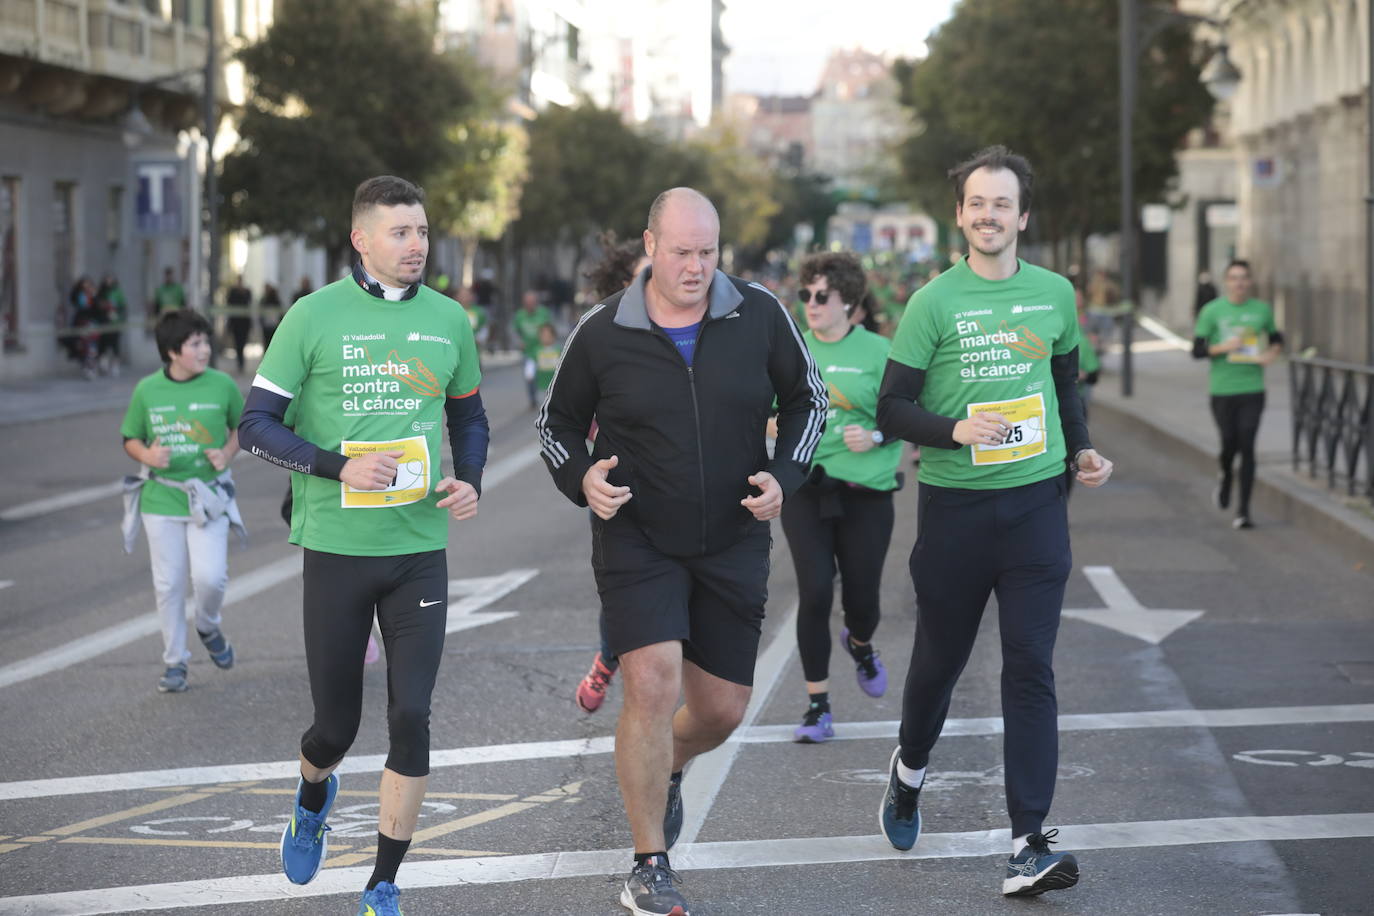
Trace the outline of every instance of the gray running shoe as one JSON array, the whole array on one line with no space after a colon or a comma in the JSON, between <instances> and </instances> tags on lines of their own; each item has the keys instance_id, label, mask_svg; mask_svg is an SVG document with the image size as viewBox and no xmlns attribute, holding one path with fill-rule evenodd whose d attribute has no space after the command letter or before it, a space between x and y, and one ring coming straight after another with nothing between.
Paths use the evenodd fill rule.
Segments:
<instances>
[{"instance_id":1,"label":"gray running shoe","mask_svg":"<svg viewBox=\"0 0 1374 916\"><path fill-rule=\"evenodd\" d=\"M186 665L175 665L167 667L157 684L158 692L169 693L185 692L188 687L187 677L188 671Z\"/></svg>"},{"instance_id":2,"label":"gray running shoe","mask_svg":"<svg viewBox=\"0 0 1374 916\"><path fill-rule=\"evenodd\" d=\"M623 885L619 900L620 904L637 916L690 916L690 909L683 895L674 887L674 883L682 881L676 872L655 857L647 860L644 864L635 866Z\"/></svg>"},{"instance_id":3,"label":"gray running shoe","mask_svg":"<svg viewBox=\"0 0 1374 916\"><path fill-rule=\"evenodd\" d=\"M682 830L684 819L684 813L681 795L681 786L682 776L670 777L670 782L665 812L664 825L665 850L671 850L675 844Z\"/></svg>"},{"instance_id":4,"label":"gray running shoe","mask_svg":"<svg viewBox=\"0 0 1374 916\"><path fill-rule=\"evenodd\" d=\"M209 632L196 631L207 650L213 663L220 669L227 669L232 668L235 660L235 654L232 646L218 627Z\"/></svg>"}]
</instances>

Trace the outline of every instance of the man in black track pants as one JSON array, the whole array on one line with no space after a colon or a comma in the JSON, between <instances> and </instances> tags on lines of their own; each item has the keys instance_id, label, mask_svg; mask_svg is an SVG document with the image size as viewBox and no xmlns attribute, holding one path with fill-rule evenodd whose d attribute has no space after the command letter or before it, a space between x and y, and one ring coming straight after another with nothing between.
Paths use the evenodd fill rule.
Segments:
<instances>
[{"instance_id":1,"label":"man in black track pants","mask_svg":"<svg viewBox=\"0 0 1374 916\"><path fill-rule=\"evenodd\" d=\"M620 903L635 914L689 916L666 856L683 824L680 776L687 761L723 743L739 723L748 703L766 598L771 536L768 523L802 482L823 431L827 401L824 385L792 319L767 289L718 272L719 221L713 204L697 191L678 187L659 195L651 207L644 242L651 264L626 288L588 311L570 336L537 421L542 455L560 489L574 503L594 510L592 563L604 614L606 638L624 673L625 697L616 735L616 768L634 842L635 862L621 892ZM764 431L776 397L779 434L773 460L767 457ZM599 428L591 455L584 444L594 416Z\"/></svg>"},{"instance_id":2,"label":"man in black track pants","mask_svg":"<svg viewBox=\"0 0 1374 916\"><path fill-rule=\"evenodd\" d=\"M300 742L301 781L281 846L282 867L290 881L304 885L318 873L326 850L326 818L339 788L335 770L355 738L361 715L364 654L375 614L386 647L390 752L381 779L378 854L359 912L368 916L399 916L396 873L414 830L428 776L430 703L446 632L448 581L445 551L449 521L475 517L490 433L478 389L480 375L471 326L461 305L420 283L429 247L422 190L401 178L383 176L362 182L354 197L351 240L361 259L351 275L304 297L286 313L259 367L240 425L240 440L246 450L293 471L292 542L304 547L304 635L314 720ZM456 471L452 477L441 476L442 431L447 427ZM282 423L288 407L293 407L294 432Z\"/></svg>"},{"instance_id":3,"label":"man in black track pants","mask_svg":"<svg viewBox=\"0 0 1374 916\"><path fill-rule=\"evenodd\" d=\"M1077 388L1079 330L1072 287L1066 279L1016 258L1017 238L1029 217L1032 172L1026 159L994 145L952 170L957 219L970 253L912 296L895 336L879 396L878 421L883 430L921 446L918 537L910 562L917 602L917 629L904 694L899 746L889 762L889 782L880 810L880 825L894 848L911 849L920 835L918 800L928 760L942 729L956 683L969 657L988 598L996 592L1003 661L1001 681L1007 802L1013 847L1001 888L1006 895L1030 895L1071 886L1079 879L1075 857L1048 848L1057 830L1044 831L1057 773L1057 712L1052 657L1071 560L1064 470L1069 458L1085 487L1105 484L1113 466L1092 448Z\"/></svg>"}]
</instances>

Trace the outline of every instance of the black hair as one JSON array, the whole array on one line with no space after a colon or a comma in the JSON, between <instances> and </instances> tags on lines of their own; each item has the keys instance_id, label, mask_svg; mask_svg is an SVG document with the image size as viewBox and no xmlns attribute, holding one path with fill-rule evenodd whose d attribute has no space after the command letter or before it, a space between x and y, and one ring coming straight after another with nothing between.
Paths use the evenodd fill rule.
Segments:
<instances>
[{"instance_id":1,"label":"black hair","mask_svg":"<svg viewBox=\"0 0 1374 916\"><path fill-rule=\"evenodd\" d=\"M211 327L205 317L197 311L183 308L166 312L159 318L155 327L155 338L159 354L165 364L170 364L172 353L179 352L187 341L197 333L204 333L208 338L211 334Z\"/></svg>"},{"instance_id":2,"label":"black hair","mask_svg":"<svg viewBox=\"0 0 1374 916\"><path fill-rule=\"evenodd\" d=\"M957 206L963 208L965 182L971 173L980 168L985 168L991 171L1009 170L1016 176L1019 186L1019 213L1025 214L1030 208L1034 177L1031 165L1025 157L1010 151L1003 145L998 144L982 148L970 158L950 169L947 175L953 182Z\"/></svg>"},{"instance_id":3,"label":"black hair","mask_svg":"<svg viewBox=\"0 0 1374 916\"><path fill-rule=\"evenodd\" d=\"M394 176L384 175L370 178L359 184L355 192L352 208L352 220L356 224L362 215L378 206L390 206L424 204L424 192L422 188L404 179Z\"/></svg>"},{"instance_id":4,"label":"black hair","mask_svg":"<svg viewBox=\"0 0 1374 916\"><path fill-rule=\"evenodd\" d=\"M839 252L821 251L809 254L803 259L800 269L800 283L804 287L809 285L822 275L826 278L828 288L837 292L845 303L851 306L861 306L867 289L867 281L861 262L855 253L844 251Z\"/></svg>"},{"instance_id":5,"label":"black hair","mask_svg":"<svg viewBox=\"0 0 1374 916\"><path fill-rule=\"evenodd\" d=\"M630 284L634 278L634 268L639 259L646 256L641 239L633 239L622 242L618 240L616 233L608 230L599 237L598 241L603 250L602 258L582 275L590 282L597 302L603 301Z\"/></svg>"},{"instance_id":6,"label":"black hair","mask_svg":"<svg viewBox=\"0 0 1374 916\"><path fill-rule=\"evenodd\" d=\"M1238 267L1245 269L1248 274L1253 275L1253 271L1250 262L1245 259L1234 258L1229 262L1223 274L1223 276L1233 268Z\"/></svg>"}]
</instances>

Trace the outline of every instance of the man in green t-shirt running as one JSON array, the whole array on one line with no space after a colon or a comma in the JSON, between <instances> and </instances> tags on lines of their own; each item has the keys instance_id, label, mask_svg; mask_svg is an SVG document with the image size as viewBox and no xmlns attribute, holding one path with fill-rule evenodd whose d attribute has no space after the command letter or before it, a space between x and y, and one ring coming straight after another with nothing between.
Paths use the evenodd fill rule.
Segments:
<instances>
[{"instance_id":1,"label":"man in green t-shirt running","mask_svg":"<svg viewBox=\"0 0 1374 916\"><path fill-rule=\"evenodd\" d=\"M175 274L171 266L164 269L163 283L157 287L154 293L154 313L159 315L167 311L181 309L186 306L186 293L183 285L175 279Z\"/></svg>"},{"instance_id":2,"label":"man in green t-shirt running","mask_svg":"<svg viewBox=\"0 0 1374 916\"><path fill-rule=\"evenodd\" d=\"M920 835L918 802L928 760L943 727L953 688L968 659L989 597L996 591L1003 659L1002 692L1006 794L1013 843L1002 886L1004 895L1031 895L1075 885L1079 870L1074 856L1049 849L1057 830L1044 831L1057 773L1057 717L1052 656L1071 561L1064 477L1066 458L1077 468L1077 480L1090 488L1103 485L1113 466L1092 448L1077 389L1079 333L1072 288L1066 279L1016 258L1017 238L1028 222L1032 176L1027 160L995 145L952 169L956 220L969 244L969 255L914 294L895 335L880 392L878 422L884 432L921 445L919 533L909 562L916 592L918 624L904 694L899 746L892 754L879 823L897 849L911 849Z\"/></svg>"},{"instance_id":3,"label":"man in green t-shirt running","mask_svg":"<svg viewBox=\"0 0 1374 916\"><path fill-rule=\"evenodd\" d=\"M1229 508L1235 460L1240 455L1240 486L1238 510L1232 526L1238 529L1251 529L1250 502L1256 470L1255 444L1265 402L1264 369L1281 354L1282 336L1276 327L1270 304L1250 297L1252 278L1249 262L1234 259L1224 273L1225 296L1204 305L1196 322L1193 357L1211 360L1209 379L1212 412L1220 434L1220 476L1212 498L1219 509Z\"/></svg>"},{"instance_id":4,"label":"man in green t-shirt running","mask_svg":"<svg viewBox=\"0 0 1374 916\"><path fill-rule=\"evenodd\" d=\"M361 716L364 653L375 615L382 634L387 660L389 754L382 774L376 864L358 912L382 916L400 916L396 875L415 828L428 776L430 703L446 632L448 581L445 549L450 521L475 517L490 433L478 390L480 375L471 325L460 304L420 283L430 245L421 189L400 178L384 176L363 181L354 196L351 241L361 259L351 275L303 298L287 312L260 364L239 431L245 449L294 472L291 541L304 547L304 637L315 720L300 742L301 781L281 845L282 868L291 882L305 884L318 874L325 853L326 819L339 787L334 771L354 740ZM455 473L441 475L441 431L448 428ZM294 432L282 423L289 405L294 407Z\"/></svg>"},{"instance_id":5,"label":"man in green t-shirt running","mask_svg":"<svg viewBox=\"0 0 1374 916\"><path fill-rule=\"evenodd\" d=\"M553 315L547 307L539 303L538 293L533 290L528 290L523 294L521 306L512 317L512 323L520 341L523 355L523 371L527 389L528 405L532 411L537 405L537 355L541 346L540 337L540 330L544 325L553 323Z\"/></svg>"}]
</instances>

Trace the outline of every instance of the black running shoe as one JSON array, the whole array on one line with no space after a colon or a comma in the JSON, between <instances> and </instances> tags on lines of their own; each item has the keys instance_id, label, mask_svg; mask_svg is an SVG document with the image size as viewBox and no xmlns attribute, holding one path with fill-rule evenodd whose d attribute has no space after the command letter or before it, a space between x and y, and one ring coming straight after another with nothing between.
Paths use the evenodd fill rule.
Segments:
<instances>
[{"instance_id":1,"label":"black running shoe","mask_svg":"<svg viewBox=\"0 0 1374 916\"><path fill-rule=\"evenodd\" d=\"M683 805L681 795L681 786L682 776L670 777L670 782L664 820L665 850L671 850L676 842L682 830L684 819Z\"/></svg>"}]
</instances>

